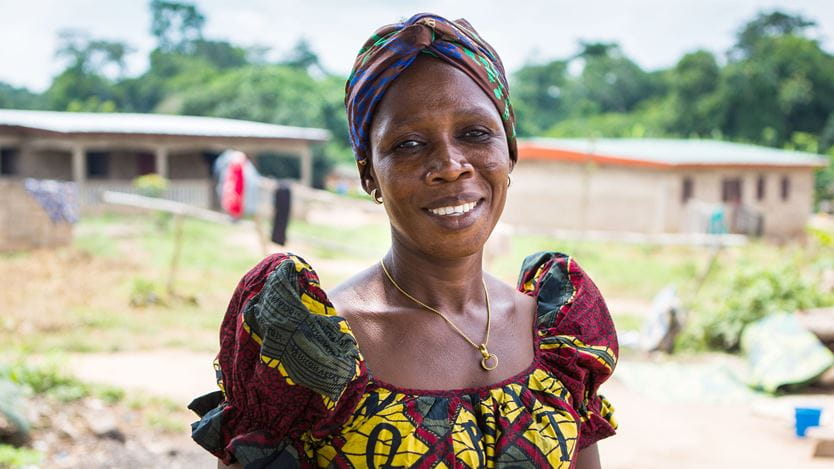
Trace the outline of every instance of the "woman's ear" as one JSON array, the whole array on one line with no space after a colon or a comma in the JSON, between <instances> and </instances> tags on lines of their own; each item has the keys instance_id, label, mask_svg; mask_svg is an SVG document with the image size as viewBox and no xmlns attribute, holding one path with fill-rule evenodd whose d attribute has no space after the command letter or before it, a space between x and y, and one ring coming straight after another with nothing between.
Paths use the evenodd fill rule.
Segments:
<instances>
[{"instance_id":1,"label":"woman's ear","mask_svg":"<svg viewBox=\"0 0 834 469\"><path fill-rule=\"evenodd\" d=\"M373 167L368 160L362 160L366 162L360 166L362 166L360 175L361 179L362 186L366 192L370 195L373 190L379 188L376 180L375 173Z\"/></svg>"}]
</instances>

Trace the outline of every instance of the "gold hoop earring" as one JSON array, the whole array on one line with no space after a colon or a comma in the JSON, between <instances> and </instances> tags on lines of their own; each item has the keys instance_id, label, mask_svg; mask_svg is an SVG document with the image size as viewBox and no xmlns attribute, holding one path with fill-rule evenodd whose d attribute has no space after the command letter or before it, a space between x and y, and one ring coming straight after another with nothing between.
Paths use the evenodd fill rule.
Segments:
<instances>
[{"instance_id":1,"label":"gold hoop earring","mask_svg":"<svg viewBox=\"0 0 834 469\"><path fill-rule=\"evenodd\" d=\"M383 200L381 194L382 193L378 193L378 189L374 188L371 192L370 194L372 198L375 203L380 205L383 204Z\"/></svg>"},{"instance_id":2,"label":"gold hoop earring","mask_svg":"<svg viewBox=\"0 0 834 469\"><path fill-rule=\"evenodd\" d=\"M511 178L508 174L507 187L509 188L511 185Z\"/></svg>"}]
</instances>

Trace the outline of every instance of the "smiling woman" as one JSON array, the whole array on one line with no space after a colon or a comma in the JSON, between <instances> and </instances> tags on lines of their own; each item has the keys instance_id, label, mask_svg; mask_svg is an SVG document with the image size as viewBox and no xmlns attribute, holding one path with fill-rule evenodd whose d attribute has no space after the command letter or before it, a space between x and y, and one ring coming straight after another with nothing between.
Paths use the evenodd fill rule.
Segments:
<instances>
[{"instance_id":1,"label":"smiling woman","mask_svg":"<svg viewBox=\"0 0 834 469\"><path fill-rule=\"evenodd\" d=\"M219 391L194 400L191 407L203 418L193 425L193 439L220 458L219 466L250 467L600 467L596 441L614 433L613 408L596 390L612 374L617 354L616 334L604 302L593 283L570 256L551 252L535 253L524 261L516 289L481 270L484 245L502 213L516 156L514 118L502 65L497 55L463 19L452 22L436 15L422 14L378 30L363 46L345 91L351 136L364 188L386 207L393 243L384 258L326 294L311 266L293 254L276 254L264 260L243 278L231 301L221 329L221 347L217 362Z\"/></svg>"}]
</instances>

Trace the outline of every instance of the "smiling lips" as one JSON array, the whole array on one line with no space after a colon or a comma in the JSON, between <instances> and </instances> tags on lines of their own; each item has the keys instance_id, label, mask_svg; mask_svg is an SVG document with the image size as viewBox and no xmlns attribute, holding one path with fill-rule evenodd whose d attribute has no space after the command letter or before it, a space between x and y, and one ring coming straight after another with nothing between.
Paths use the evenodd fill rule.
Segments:
<instances>
[{"instance_id":1,"label":"smiling lips","mask_svg":"<svg viewBox=\"0 0 834 469\"><path fill-rule=\"evenodd\" d=\"M470 202L461 205L441 207L433 209L426 209L431 213L436 215L445 216L460 216L465 214L469 212L474 209L478 202Z\"/></svg>"}]
</instances>

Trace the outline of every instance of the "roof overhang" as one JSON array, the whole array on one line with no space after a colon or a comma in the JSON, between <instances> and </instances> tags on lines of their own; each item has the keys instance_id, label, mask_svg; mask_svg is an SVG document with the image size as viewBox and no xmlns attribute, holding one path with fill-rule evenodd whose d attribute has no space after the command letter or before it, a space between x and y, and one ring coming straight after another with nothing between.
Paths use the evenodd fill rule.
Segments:
<instances>
[{"instance_id":1,"label":"roof overhang","mask_svg":"<svg viewBox=\"0 0 834 469\"><path fill-rule=\"evenodd\" d=\"M124 138L185 140L202 139L227 142L250 142L271 143L292 141L313 143L327 141L331 135L326 129L285 126L257 122L210 117L151 114L96 113L81 113L36 111L0 110L0 131L50 138L124 139Z\"/></svg>"}]
</instances>

